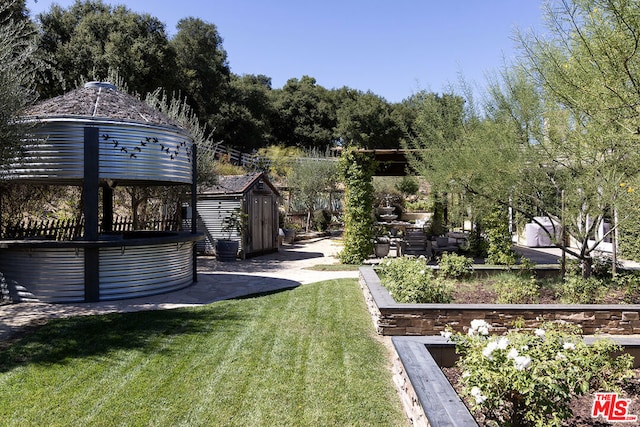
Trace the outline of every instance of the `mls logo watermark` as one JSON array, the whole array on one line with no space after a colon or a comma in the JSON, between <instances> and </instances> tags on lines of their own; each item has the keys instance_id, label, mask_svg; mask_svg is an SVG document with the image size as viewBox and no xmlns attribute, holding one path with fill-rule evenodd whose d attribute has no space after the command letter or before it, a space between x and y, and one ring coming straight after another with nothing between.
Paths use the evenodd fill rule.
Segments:
<instances>
[{"instance_id":1,"label":"mls logo watermark","mask_svg":"<svg viewBox=\"0 0 640 427\"><path fill-rule=\"evenodd\" d=\"M592 417L595 418L601 415L608 421L613 422L636 422L638 419L637 415L632 415L628 414L628 408L631 403L631 399L619 398L617 393L596 393L592 408Z\"/></svg>"}]
</instances>

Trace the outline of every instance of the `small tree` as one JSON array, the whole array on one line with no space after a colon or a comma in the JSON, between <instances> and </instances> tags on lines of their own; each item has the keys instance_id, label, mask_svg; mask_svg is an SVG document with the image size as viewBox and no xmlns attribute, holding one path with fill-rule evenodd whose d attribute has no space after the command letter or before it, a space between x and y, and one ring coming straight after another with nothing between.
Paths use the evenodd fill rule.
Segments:
<instances>
[{"instance_id":1,"label":"small tree","mask_svg":"<svg viewBox=\"0 0 640 427\"><path fill-rule=\"evenodd\" d=\"M22 13L24 3L16 0L11 0L0 3L0 164L20 154L20 140L27 130L28 125L15 119L23 113L25 108L32 104L36 98L34 84L37 71L44 68L35 55L37 38L34 26Z\"/></svg>"},{"instance_id":2,"label":"small tree","mask_svg":"<svg viewBox=\"0 0 640 427\"><path fill-rule=\"evenodd\" d=\"M338 165L335 159L323 155L317 150L310 150L305 157L298 158L290 171L288 178L289 185L292 190L294 197L305 207L307 215L306 230L308 233L311 223L313 212L321 206L323 195L329 194L336 184L338 173Z\"/></svg>"},{"instance_id":3,"label":"small tree","mask_svg":"<svg viewBox=\"0 0 640 427\"><path fill-rule=\"evenodd\" d=\"M192 108L187 104L186 99L181 99L175 96L171 97L164 91L160 89L146 95L145 102L149 105L164 113L185 129L192 137L197 148L197 182L200 184L210 184L215 182L216 177L214 169L216 147L220 144L213 139L213 133L208 131L206 126L202 125L198 117Z\"/></svg>"}]
</instances>

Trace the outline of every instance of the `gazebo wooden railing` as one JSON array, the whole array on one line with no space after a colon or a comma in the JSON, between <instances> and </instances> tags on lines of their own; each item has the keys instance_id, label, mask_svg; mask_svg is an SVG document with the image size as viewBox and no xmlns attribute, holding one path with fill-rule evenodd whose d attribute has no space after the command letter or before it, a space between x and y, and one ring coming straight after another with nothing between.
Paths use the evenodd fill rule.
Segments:
<instances>
[{"instance_id":1,"label":"gazebo wooden railing","mask_svg":"<svg viewBox=\"0 0 640 427\"><path fill-rule=\"evenodd\" d=\"M84 232L84 219L46 219L44 220L25 220L9 221L5 223L0 231L0 238L7 240L30 239L67 240L73 240L81 237ZM179 231L181 227L180 221L175 218L166 217L148 220L141 223L139 229L155 231ZM115 217L113 223L113 233L123 232L134 231L134 222L132 218L128 217Z\"/></svg>"}]
</instances>

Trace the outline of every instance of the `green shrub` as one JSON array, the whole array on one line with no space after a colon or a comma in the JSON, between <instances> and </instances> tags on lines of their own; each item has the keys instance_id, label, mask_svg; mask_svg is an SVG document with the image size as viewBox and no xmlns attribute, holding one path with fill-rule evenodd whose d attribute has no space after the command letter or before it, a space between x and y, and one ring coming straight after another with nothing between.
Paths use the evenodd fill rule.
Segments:
<instances>
[{"instance_id":1,"label":"green shrub","mask_svg":"<svg viewBox=\"0 0 640 427\"><path fill-rule=\"evenodd\" d=\"M484 218L483 222L486 238L488 242L487 255L486 261L488 264L503 265L515 265L518 260L518 254L512 248L511 233L509 230L508 218L505 210L500 209L494 209L491 213Z\"/></svg>"},{"instance_id":2,"label":"green shrub","mask_svg":"<svg viewBox=\"0 0 640 427\"><path fill-rule=\"evenodd\" d=\"M473 257L484 258L488 257L488 242L480 235L474 230L469 236L466 249L465 247L463 251L466 255Z\"/></svg>"},{"instance_id":3,"label":"green shrub","mask_svg":"<svg viewBox=\"0 0 640 427\"><path fill-rule=\"evenodd\" d=\"M572 416L570 402L574 397L598 390L616 390L622 381L632 376L632 357L628 354L612 357L621 351L620 346L603 339L590 346L584 344L579 327L567 324L546 323L534 331L512 330L501 336L489 336L491 326L483 320L473 320L468 334L442 332L454 342L460 358L457 364L462 369L463 395L468 396L473 410L483 415L488 425L511 426L561 426L563 421Z\"/></svg>"},{"instance_id":4,"label":"green shrub","mask_svg":"<svg viewBox=\"0 0 640 427\"><path fill-rule=\"evenodd\" d=\"M432 205L428 200L422 198L414 201L406 201L405 204L405 208L409 211L427 211L427 212L431 209Z\"/></svg>"},{"instance_id":5,"label":"green shrub","mask_svg":"<svg viewBox=\"0 0 640 427\"><path fill-rule=\"evenodd\" d=\"M315 211L314 210L313 219L314 226L317 231L325 231L328 229L331 222L331 215L329 211L325 209L319 209Z\"/></svg>"},{"instance_id":6,"label":"green shrub","mask_svg":"<svg viewBox=\"0 0 640 427\"><path fill-rule=\"evenodd\" d=\"M419 187L419 183L417 178L410 176L403 176L401 180L395 184L395 188L402 193L406 195L414 195L418 193Z\"/></svg>"},{"instance_id":7,"label":"green shrub","mask_svg":"<svg viewBox=\"0 0 640 427\"><path fill-rule=\"evenodd\" d=\"M498 277L493 287L497 294L497 303L504 304L523 304L536 303L539 299L539 286L534 276L525 277L515 274L503 274Z\"/></svg>"},{"instance_id":8,"label":"green shrub","mask_svg":"<svg viewBox=\"0 0 640 427\"><path fill-rule=\"evenodd\" d=\"M450 279L458 279L468 274L473 271L472 264L473 266L473 259L454 253L450 253L445 252L441 256L438 263L439 269L439 273L442 277Z\"/></svg>"},{"instance_id":9,"label":"green shrub","mask_svg":"<svg viewBox=\"0 0 640 427\"><path fill-rule=\"evenodd\" d=\"M640 304L640 272L625 272L615 276L612 280L612 283L616 288L624 291L624 302L630 304Z\"/></svg>"},{"instance_id":10,"label":"green shrub","mask_svg":"<svg viewBox=\"0 0 640 427\"><path fill-rule=\"evenodd\" d=\"M559 292L560 302L567 304L596 304L601 302L607 291L606 287L602 280L595 277L583 278L579 275L575 274L568 274L560 286Z\"/></svg>"},{"instance_id":11,"label":"green shrub","mask_svg":"<svg viewBox=\"0 0 640 427\"><path fill-rule=\"evenodd\" d=\"M403 303L448 303L452 301L452 295L453 289L450 283L441 277L436 277L431 268L430 269L425 258L419 258L399 257L397 258L385 258L377 268L378 273L382 283L387 289L396 302Z\"/></svg>"}]
</instances>

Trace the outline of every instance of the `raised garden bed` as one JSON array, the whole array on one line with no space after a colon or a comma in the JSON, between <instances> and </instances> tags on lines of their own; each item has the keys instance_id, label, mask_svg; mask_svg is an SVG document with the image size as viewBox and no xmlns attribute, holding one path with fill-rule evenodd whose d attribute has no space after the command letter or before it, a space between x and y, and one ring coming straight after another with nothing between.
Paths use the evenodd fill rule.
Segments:
<instances>
[{"instance_id":1,"label":"raised garden bed","mask_svg":"<svg viewBox=\"0 0 640 427\"><path fill-rule=\"evenodd\" d=\"M397 303L382 285L372 266L360 267L360 284L377 332L382 335L394 335L392 341L397 355L394 365L394 380L401 395L404 408L413 425L422 426L467 426L478 425L440 368L453 366L457 358L454 345L439 335L448 325L460 333L474 319L483 319L492 325L493 332L499 334L505 331L517 320L523 320L526 327L534 328L544 321L561 320L581 325L584 335L609 334L635 358L634 367L640 366L640 338L633 336L640 333L640 305L617 305L521 304L407 304ZM586 340L594 339L587 335Z\"/></svg>"},{"instance_id":2,"label":"raised garden bed","mask_svg":"<svg viewBox=\"0 0 640 427\"><path fill-rule=\"evenodd\" d=\"M386 289L382 285L372 266L360 267L360 283L377 332L382 335L438 335L448 326L459 332L474 319L483 319L491 324L496 333L504 332L516 321L524 321L525 327L537 327L542 321L556 321L561 320L580 325L585 335L600 333L616 335L625 335L640 334L640 306L623 304L598 305L592 304L433 304L404 304L395 302Z\"/></svg>"},{"instance_id":3,"label":"raised garden bed","mask_svg":"<svg viewBox=\"0 0 640 427\"><path fill-rule=\"evenodd\" d=\"M407 416L414 426L430 426L434 427L443 426L475 426L477 423L443 372L441 368L453 367L457 358L454 345L440 336L428 337L393 337L392 341L396 354L393 365L394 381L399 392ZM634 356L634 368L638 368L640 360L640 338L632 337L617 337L616 341L623 346L626 352ZM584 337L587 342L593 341L593 337Z\"/></svg>"}]
</instances>

